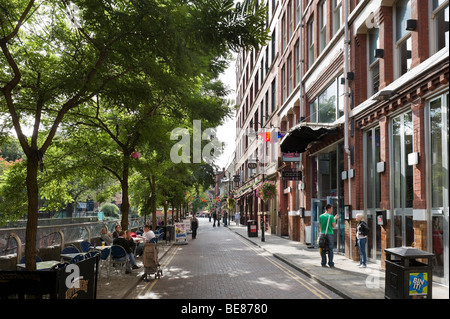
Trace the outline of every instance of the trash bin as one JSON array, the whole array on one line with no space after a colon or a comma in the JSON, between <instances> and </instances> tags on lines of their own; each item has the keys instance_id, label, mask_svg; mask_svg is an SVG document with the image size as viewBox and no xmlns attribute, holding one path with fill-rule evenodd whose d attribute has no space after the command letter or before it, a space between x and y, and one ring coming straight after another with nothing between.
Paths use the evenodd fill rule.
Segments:
<instances>
[{"instance_id":1,"label":"trash bin","mask_svg":"<svg viewBox=\"0 0 450 319\"><path fill-rule=\"evenodd\" d=\"M398 247L396 248L385 249L386 255L385 293L385 299L432 299L432 260L434 254L410 247ZM426 260L426 263L421 262Z\"/></svg>"},{"instance_id":2,"label":"trash bin","mask_svg":"<svg viewBox=\"0 0 450 319\"><path fill-rule=\"evenodd\" d=\"M258 237L257 222L256 220L249 220L248 219L247 224L248 237Z\"/></svg>"}]
</instances>

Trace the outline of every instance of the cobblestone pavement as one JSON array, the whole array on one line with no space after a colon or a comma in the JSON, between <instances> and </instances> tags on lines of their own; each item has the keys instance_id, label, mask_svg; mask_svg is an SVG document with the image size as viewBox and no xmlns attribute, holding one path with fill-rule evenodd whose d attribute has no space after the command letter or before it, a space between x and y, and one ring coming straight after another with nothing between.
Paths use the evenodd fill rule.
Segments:
<instances>
[{"instance_id":1,"label":"cobblestone pavement","mask_svg":"<svg viewBox=\"0 0 450 319\"><path fill-rule=\"evenodd\" d=\"M153 279L148 282L140 281L134 290L129 293L128 298L141 299L273 299L337 299L341 298L315 281L283 263L264 250L250 243L235 233L222 226L213 228L207 219L200 219L200 225L197 238L192 240L188 235L189 241L188 245L173 245L162 261L163 276L158 280Z\"/></svg>"}]
</instances>

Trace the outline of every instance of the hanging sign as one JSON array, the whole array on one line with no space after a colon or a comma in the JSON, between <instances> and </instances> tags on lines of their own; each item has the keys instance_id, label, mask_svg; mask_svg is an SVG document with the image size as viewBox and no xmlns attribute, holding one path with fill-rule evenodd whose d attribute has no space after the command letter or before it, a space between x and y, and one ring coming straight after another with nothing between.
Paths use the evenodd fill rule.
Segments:
<instances>
[{"instance_id":1,"label":"hanging sign","mask_svg":"<svg viewBox=\"0 0 450 319\"><path fill-rule=\"evenodd\" d=\"M301 170L298 170L294 168L286 168L282 170L282 176L283 180L298 180L298 181L302 180L302 174Z\"/></svg>"},{"instance_id":2,"label":"hanging sign","mask_svg":"<svg viewBox=\"0 0 450 319\"><path fill-rule=\"evenodd\" d=\"M300 160L301 153L284 153L283 151L282 156L282 161L285 162L299 162Z\"/></svg>"}]
</instances>

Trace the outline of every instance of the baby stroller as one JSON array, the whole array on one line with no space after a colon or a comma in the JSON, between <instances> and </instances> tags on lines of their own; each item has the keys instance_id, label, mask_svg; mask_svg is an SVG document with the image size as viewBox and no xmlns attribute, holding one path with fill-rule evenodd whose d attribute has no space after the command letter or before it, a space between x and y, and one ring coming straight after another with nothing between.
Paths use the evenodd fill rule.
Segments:
<instances>
[{"instance_id":1,"label":"baby stroller","mask_svg":"<svg viewBox=\"0 0 450 319\"><path fill-rule=\"evenodd\" d=\"M156 243L145 243L143 251L143 255L144 273L142 277L143 280L148 281L149 279L149 275L155 274L155 279L161 277L162 275L162 271L160 268L160 266L158 258L158 249Z\"/></svg>"}]
</instances>

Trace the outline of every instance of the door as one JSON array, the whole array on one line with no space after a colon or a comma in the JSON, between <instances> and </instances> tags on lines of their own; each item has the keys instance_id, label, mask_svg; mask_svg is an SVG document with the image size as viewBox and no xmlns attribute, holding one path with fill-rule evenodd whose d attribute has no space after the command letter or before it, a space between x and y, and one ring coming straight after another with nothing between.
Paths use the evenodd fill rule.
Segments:
<instances>
[{"instance_id":1,"label":"door","mask_svg":"<svg viewBox=\"0 0 450 319\"><path fill-rule=\"evenodd\" d=\"M367 243L367 257L374 261L381 260L381 227L376 221L376 211L380 208L381 194L381 189L380 174L382 170L378 170L377 167L381 160L380 153L380 127L375 127L364 133L364 172L365 176L364 191L364 203L367 223L369 227L369 231Z\"/></svg>"},{"instance_id":2,"label":"door","mask_svg":"<svg viewBox=\"0 0 450 319\"><path fill-rule=\"evenodd\" d=\"M413 133L412 112L409 111L393 118L391 124L392 140L391 147L391 164L392 192L391 201L393 202L394 214L394 247L407 246L412 246L414 240L413 217L413 213L412 209L413 205L413 166L408 164L408 154L413 153Z\"/></svg>"},{"instance_id":3,"label":"door","mask_svg":"<svg viewBox=\"0 0 450 319\"><path fill-rule=\"evenodd\" d=\"M431 99L428 106L429 117L427 142L427 155L428 171L427 196L431 204L431 236L428 232L432 239L430 247L435 255L433 271L433 279L442 283L448 285L449 281L449 213L449 130L448 124L449 116L448 112L449 102L449 94L445 94L435 98Z\"/></svg>"}]
</instances>

